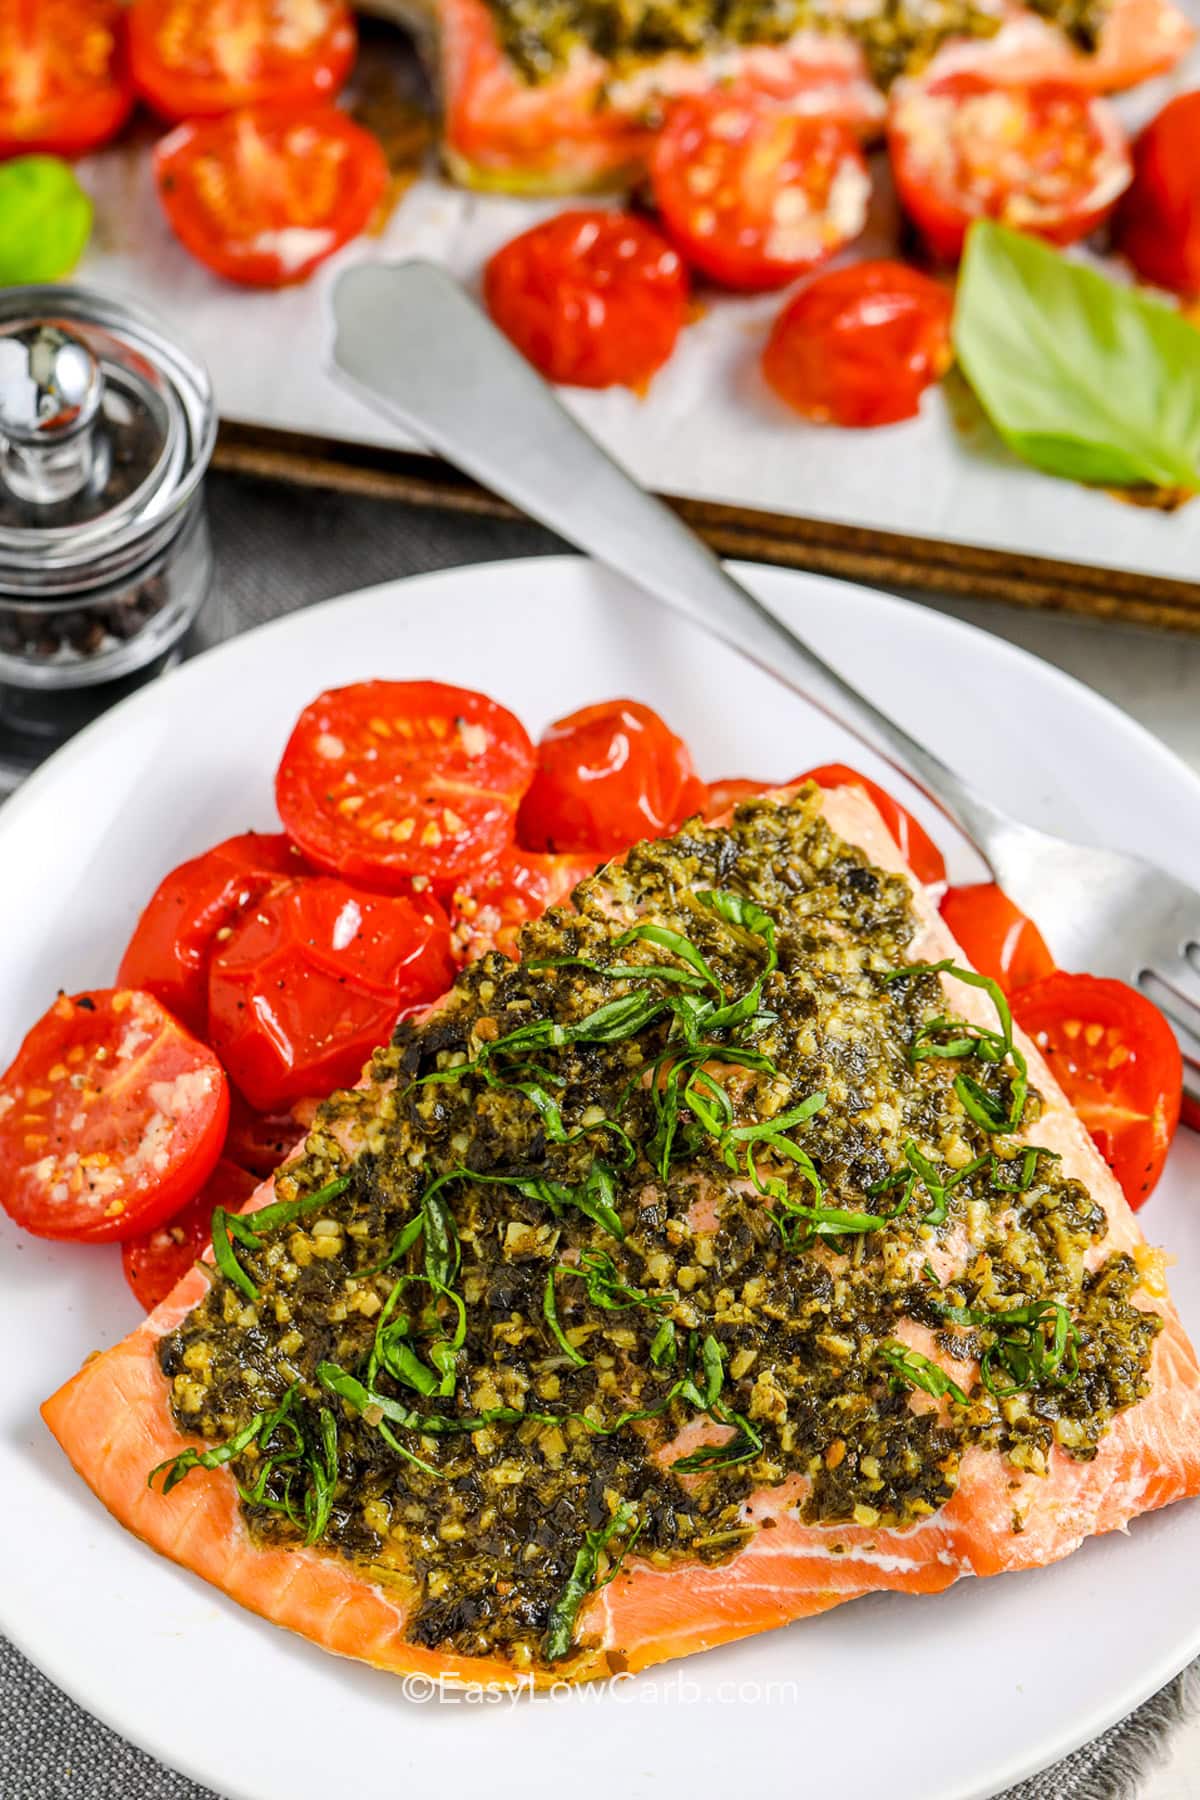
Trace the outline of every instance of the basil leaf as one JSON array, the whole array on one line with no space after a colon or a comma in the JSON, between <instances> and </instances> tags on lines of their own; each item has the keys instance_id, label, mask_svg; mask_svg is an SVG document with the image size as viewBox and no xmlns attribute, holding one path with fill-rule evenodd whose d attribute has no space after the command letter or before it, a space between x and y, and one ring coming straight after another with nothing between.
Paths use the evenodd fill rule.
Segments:
<instances>
[{"instance_id":1,"label":"basil leaf","mask_svg":"<svg viewBox=\"0 0 1200 1800\"><path fill-rule=\"evenodd\" d=\"M953 340L960 365L996 430L1015 452L1046 472L1090 483L1194 489L1200 486L1200 333L1174 311L1136 291L1118 285L1037 240L984 220L971 226L959 282Z\"/></svg>"},{"instance_id":2,"label":"basil leaf","mask_svg":"<svg viewBox=\"0 0 1200 1800\"><path fill-rule=\"evenodd\" d=\"M82 254L92 230L93 206L69 165L56 157L30 154L0 164L0 287L53 281L71 272Z\"/></svg>"}]
</instances>

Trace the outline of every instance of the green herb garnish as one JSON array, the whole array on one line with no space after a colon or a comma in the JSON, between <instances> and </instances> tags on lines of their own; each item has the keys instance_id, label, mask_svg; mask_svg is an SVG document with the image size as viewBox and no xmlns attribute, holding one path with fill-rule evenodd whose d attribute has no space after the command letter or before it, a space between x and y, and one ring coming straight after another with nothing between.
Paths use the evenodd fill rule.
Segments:
<instances>
[{"instance_id":1,"label":"green herb garnish","mask_svg":"<svg viewBox=\"0 0 1200 1800\"><path fill-rule=\"evenodd\" d=\"M993 1335L980 1360L981 1381L987 1390L1000 1399L1047 1381L1056 1386L1067 1386L1077 1378L1079 1333L1065 1304L1047 1299L1005 1310L962 1307L930 1302L939 1317L952 1324L983 1328Z\"/></svg>"},{"instance_id":2,"label":"green herb garnish","mask_svg":"<svg viewBox=\"0 0 1200 1800\"><path fill-rule=\"evenodd\" d=\"M989 1133L1015 1132L1023 1120L1028 1092L1028 1071L1025 1057L1014 1043L1012 1014L1006 997L996 981L946 960L937 963L910 965L888 972L884 979L890 982L922 974L935 975L948 974L966 984L986 991L993 1002L1001 1026L998 1032L940 1015L923 1023L909 1052L912 1064L928 1059L951 1060L975 1059L988 1066L1012 1065L1008 1102L965 1072L956 1075L953 1088L971 1120Z\"/></svg>"},{"instance_id":3,"label":"green herb garnish","mask_svg":"<svg viewBox=\"0 0 1200 1800\"><path fill-rule=\"evenodd\" d=\"M615 1577L625 1556L634 1547L641 1530L634 1506L624 1501L619 1504L606 1525L599 1530L586 1532L583 1545L577 1553L572 1571L552 1609L545 1641L545 1654L549 1661L559 1660L571 1651L578 1614L585 1600ZM618 1554L609 1556L607 1574L600 1576L600 1563L613 1539L626 1538Z\"/></svg>"},{"instance_id":4,"label":"green herb garnish","mask_svg":"<svg viewBox=\"0 0 1200 1800\"><path fill-rule=\"evenodd\" d=\"M960 1404L969 1405L968 1396L937 1364L917 1350L897 1341L880 1344L877 1352L890 1368L894 1379L939 1399L946 1396Z\"/></svg>"},{"instance_id":5,"label":"green herb garnish","mask_svg":"<svg viewBox=\"0 0 1200 1800\"><path fill-rule=\"evenodd\" d=\"M216 1267L252 1301L258 1301L259 1290L235 1254L232 1239L251 1249L263 1248L264 1242L261 1233L295 1221L340 1195L350 1184L350 1177L344 1176L334 1180L312 1194L292 1202L276 1202L249 1214L232 1214L222 1207L214 1209L212 1220L212 1242Z\"/></svg>"}]
</instances>

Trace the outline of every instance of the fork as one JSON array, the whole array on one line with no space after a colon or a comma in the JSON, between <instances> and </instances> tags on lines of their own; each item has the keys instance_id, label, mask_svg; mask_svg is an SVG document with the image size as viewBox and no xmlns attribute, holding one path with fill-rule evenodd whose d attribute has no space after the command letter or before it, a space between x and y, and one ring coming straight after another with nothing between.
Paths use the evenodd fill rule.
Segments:
<instances>
[{"instance_id":1,"label":"fork","mask_svg":"<svg viewBox=\"0 0 1200 1800\"><path fill-rule=\"evenodd\" d=\"M342 275L335 289L335 365L372 407L409 427L424 442L493 492L711 633L832 716L888 761L939 805L975 845L1002 889L1038 922L1060 965L1113 976L1139 987L1158 1005L1174 1027L1184 1058L1186 1095L1200 1107L1200 893L1145 860L1114 850L1081 845L1024 824L997 807L858 690L783 620L734 578L673 511L640 487L593 439L452 277L433 263L415 260L394 266L361 264ZM803 681L816 675L865 727L853 723L807 691Z\"/></svg>"}]
</instances>

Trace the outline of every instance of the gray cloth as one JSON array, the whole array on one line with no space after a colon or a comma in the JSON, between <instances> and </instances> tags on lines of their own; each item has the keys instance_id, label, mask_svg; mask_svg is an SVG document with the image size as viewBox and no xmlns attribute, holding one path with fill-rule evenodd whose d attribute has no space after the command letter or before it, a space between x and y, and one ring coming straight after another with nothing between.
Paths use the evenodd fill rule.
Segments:
<instances>
[{"instance_id":1,"label":"gray cloth","mask_svg":"<svg viewBox=\"0 0 1200 1800\"><path fill-rule=\"evenodd\" d=\"M209 490L218 569L216 589L202 635L209 642L332 595L391 578L466 562L545 553L562 548L549 534L531 525L430 511L213 476ZM211 1794L153 1761L67 1700L0 1637L0 1800L215 1800ZM1010 1790L1003 1800L1135 1800L1141 1778L1162 1757L1177 1723L1200 1707L1200 1668L1198 1662L1130 1717L1043 1774Z\"/></svg>"}]
</instances>

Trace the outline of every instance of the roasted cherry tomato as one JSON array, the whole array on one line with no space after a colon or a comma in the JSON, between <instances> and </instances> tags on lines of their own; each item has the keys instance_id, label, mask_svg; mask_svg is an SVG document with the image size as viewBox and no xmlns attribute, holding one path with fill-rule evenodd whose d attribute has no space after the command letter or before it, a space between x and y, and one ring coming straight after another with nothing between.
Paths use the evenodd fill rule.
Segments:
<instances>
[{"instance_id":1,"label":"roasted cherry tomato","mask_svg":"<svg viewBox=\"0 0 1200 1800\"><path fill-rule=\"evenodd\" d=\"M1109 105L1068 80L1054 79L1001 85L976 72L964 71L933 78L896 83L889 113L888 138L894 178L901 203L936 256L949 261L959 258L967 229L976 218L990 218L1063 245L1085 236L1105 218L1131 178L1129 150L1121 124Z\"/></svg>"},{"instance_id":2,"label":"roasted cherry tomato","mask_svg":"<svg viewBox=\"0 0 1200 1800\"><path fill-rule=\"evenodd\" d=\"M116 988L60 997L26 1037L11 1067L0 1081L0 1203L16 1222L41 1237L98 1241L127 1239L174 1215L203 1186L220 1154L230 1109L227 1082L217 1059L147 992Z\"/></svg>"},{"instance_id":3,"label":"roasted cherry tomato","mask_svg":"<svg viewBox=\"0 0 1200 1800\"><path fill-rule=\"evenodd\" d=\"M285 750L276 779L276 799L286 831L316 865L368 886L405 892L415 876L447 889L498 855L512 839L516 810L533 774L536 756L527 734L513 714L480 693L432 681L371 681L325 692L303 711Z\"/></svg>"},{"instance_id":4,"label":"roasted cherry tomato","mask_svg":"<svg viewBox=\"0 0 1200 1800\"><path fill-rule=\"evenodd\" d=\"M210 1242L212 1212L217 1205L230 1212L240 1212L258 1184L254 1175L222 1158L199 1193L173 1217L136 1238L127 1240L122 1247L123 1269L131 1290L148 1313L154 1310L188 1272Z\"/></svg>"},{"instance_id":5,"label":"roasted cherry tomato","mask_svg":"<svg viewBox=\"0 0 1200 1800\"><path fill-rule=\"evenodd\" d=\"M878 427L917 415L924 390L943 375L952 361L950 330L954 297L933 280L895 261L857 263L819 276L791 300L775 322L763 356L763 370L768 383L783 400L806 419L849 427Z\"/></svg>"},{"instance_id":6,"label":"roasted cherry tomato","mask_svg":"<svg viewBox=\"0 0 1200 1800\"><path fill-rule=\"evenodd\" d=\"M212 1041L237 1086L253 1107L267 1112L307 1095L324 1094L357 1081L372 1049L387 1042L399 1017L436 999L451 985L454 974L448 919L434 900L370 894L333 879L314 876L274 890L246 914L213 956L209 974L209 1015Z\"/></svg>"},{"instance_id":7,"label":"roasted cherry tomato","mask_svg":"<svg viewBox=\"0 0 1200 1800\"><path fill-rule=\"evenodd\" d=\"M1009 994L1055 972L1055 962L1035 923L1026 916L994 882L948 888L939 903L942 917L976 970L994 980Z\"/></svg>"},{"instance_id":8,"label":"roasted cherry tomato","mask_svg":"<svg viewBox=\"0 0 1200 1800\"><path fill-rule=\"evenodd\" d=\"M319 1097L307 1097L277 1112L259 1112L231 1086L229 1123L222 1158L233 1163L260 1181L271 1175L305 1137L313 1124L320 1101Z\"/></svg>"},{"instance_id":9,"label":"roasted cherry tomato","mask_svg":"<svg viewBox=\"0 0 1200 1800\"><path fill-rule=\"evenodd\" d=\"M814 780L821 787L832 788L848 785L858 785L867 792L912 871L923 884L930 885L944 881L946 877L945 862L941 852L918 821L879 785L846 765L832 764L811 769L797 780Z\"/></svg>"},{"instance_id":10,"label":"roasted cherry tomato","mask_svg":"<svg viewBox=\"0 0 1200 1800\"><path fill-rule=\"evenodd\" d=\"M1116 247L1128 258L1141 279L1189 297L1200 295L1200 90L1174 97L1140 134L1133 145L1133 181L1119 205L1114 224Z\"/></svg>"},{"instance_id":11,"label":"roasted cherry tomato","mask_svg":"<svg viewBox=\"0 0 1200 1800\"><path fill-rule=\"evenodd\" d=\"M118 969L118 985L146 989L199 1036L205 1036L207 1016L207 965L218 934L226 931L245 908L277 884L306 872L306 862L284 834L251 833L228 839L202 855L183 863L163 878L140 918Z\"/></svg>"},{"instance_id":12,"label":"roasted cherry tomato","mask_svg":"<svg viewBox=\"0 0 1200 1800\"><path fill-rule=\"evenodd\" d=\"M124 16L120 0L5 0L0 6L0 158L35 151L75 157L107 141L120 129L134 104L125 51Z\"/></svg>"},{"instance_id":13,"label":"roasted cherry tomato","mask_svg":"<svg viewBox=\"0 0 1200 1800\"><path fill-rule=\"evenodd\" d=\"M668 835L693 814L705 812L708 790L695 774L688 748L652 709L632 700L613 700L586 707L550 725L539 744L537 772L521 807L517 826L519 842L526 848L547 851L584 852L599 857L612 857L640 840Z\"/></svg>"},{"instance_id":14,"label":"roasted cherry tomato","mask_svg":"<svg viewBox=\"0 0 1200 1800\"><path fill-rule=\"evenodd\" d=\"M1136 990L1116 980L1057 972L1016 992L1012 1002L1014 1017L1039 1048L1134 1209L1141 1205L1157 1183L1180 1117L1183 1060L1174 1034L1159 1010Z\"/></svg>"},{"instance_id":15,"label":"roasted cherry tomato","mask_svg":"<svg viewBox=\"0 0 1200 1800\"><path fill-rule=\"evenodd\" d=\"M630 214L576 209L533 227L497 251L485 269L484 296L491 317L533 365L554 382L597 388L621 385L641 390L671 355L687 313L687 281L678 254L648 222Z\"/></svg>"},{"instance_id":16,"label":"roasted cherry tomato","mask_svg":"<svg viewBox=\"0 0 1200 1800\"><path fill-rule=\"evenodd\" d=\"M593 854L540 854L513 848L455 890L451 904L454 950L466 961L474 961L495 949L514 959L518 953L518 937L524 925L542 916L548 908L566 901L580 881L595 871L598 858Z\"/></svg>"},{"instance_id":17,"label":"roasted cherry tomato","mask_svg":"<svg viewBox=\"0 0 1200 1800\"><path fill-rule=\"evenodd\" d=\"M653 148L650 167L654 201L668 234L688 264L725 287L755 291L780 286L821 263L859 235L865 223L871 184L863 154L849 128L833 120L799 117L783 105L756 94L717 90L676 101Z\"/></svg>"},{"instance_id":18,"label":"roasted cherry tomato","mask_svg":"<svg viewBox=\"0 0 1200 1800\"><path fill-rule=\"evenodd\" d=\"M332 106L300 112L282 112L267 108L240 111L215 119L184 122L160 142L154 154L158 195L173 232L189 252L220 277L245 286L278 288L303 282L319 264L364 230L378 206L388 181L387 161L377 140Z\"/></svg>"},{"instance_id":19,"label":"roasted cherry tomato","mask_svg":"<svg viewBox=\"0 0 1200 1800\"><path fill-rule=\"evenodd\" d=\"M303 105L332 99L347 77L356 53L356 35L352 15L344 0L134 0L129 10L130 60L138 93L157 113L170 120L218 115L252 104Z\"/></svg>"},{"instance_id":20,"label":"roasted cherry tomato","mask_svg":"<svg viewBox=\"0 0 1200 1800\"><path fill-rule=\"evenodd\" d=\"M727 778L708 784L708 796L703 815L708 820L713 820L723 816L741 801L771 791L773 784L742 778Z\"/></svg>"}]
</instances>

